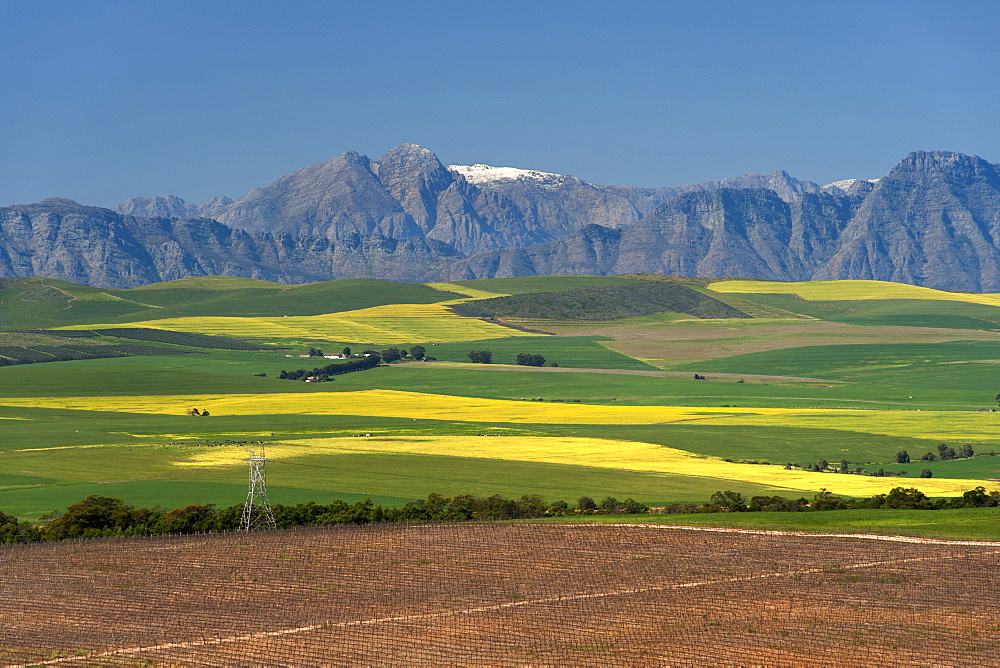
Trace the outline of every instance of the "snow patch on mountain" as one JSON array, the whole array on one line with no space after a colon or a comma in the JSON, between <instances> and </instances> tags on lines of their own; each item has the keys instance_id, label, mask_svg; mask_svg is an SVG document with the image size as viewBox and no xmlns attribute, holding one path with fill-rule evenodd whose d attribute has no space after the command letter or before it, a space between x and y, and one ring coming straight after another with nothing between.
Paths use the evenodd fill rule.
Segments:
<instances>
[{"instance_id":1,"label":"snow patch on mountain","mask_svg":"<svg viewBox=\"0 0 1000 668\"><path fill-rule=\"evenodd\" d=\"M519 180L548 181L565 178L563 175L535 170L530 170L511 167L498 167L482 164L472 165L449 165L447 168L454 173L461 174L468 182L476 184L505 180Z\"/></svg>"},{"instance_id":2,"label":"snow patch on mountain","mask_svg":"<svg viewBox=\"0 0 1000 668\"><path fill-rule=\"evenodd\" d=\"M875 184L882 179L855 179L851 178L837 181L827 184L822 188L828 188L832 187L837 188L846 192L850 187L859 182L866 182Z\"/></svg>"}]
</instances>

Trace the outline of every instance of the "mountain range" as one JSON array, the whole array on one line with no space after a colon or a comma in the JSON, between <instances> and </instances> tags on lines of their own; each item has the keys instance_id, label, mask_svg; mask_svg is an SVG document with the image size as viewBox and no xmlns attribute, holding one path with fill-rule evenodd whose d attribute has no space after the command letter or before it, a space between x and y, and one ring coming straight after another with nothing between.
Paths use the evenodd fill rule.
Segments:
<instances>
[{"instance_id":1,"label":"mountain range","mask_svg":"<svg viewBox=\"0 0 1000 668\"><path fill-rule=\"evenodd\" d=\"M884 177L874 180L849 179L822 186L779 171L682 186L655 188L595 185L571 176L518 168L442 164L432 150L404 143L375 160L353 152L293 172L236 200L218 196L199 206L173 196L135 197L111 209L86 206L61 198L0 208L0 277L44 276L104 287L127 287L197 275L234 275L296 283L351 277L420 281L558 274L660 273L702 277L734 276L778 280L847 279L887 280L952 290L1000 292L1000 167L976 156L940 151L910 153Z\"/></svg>"}]
</instances>

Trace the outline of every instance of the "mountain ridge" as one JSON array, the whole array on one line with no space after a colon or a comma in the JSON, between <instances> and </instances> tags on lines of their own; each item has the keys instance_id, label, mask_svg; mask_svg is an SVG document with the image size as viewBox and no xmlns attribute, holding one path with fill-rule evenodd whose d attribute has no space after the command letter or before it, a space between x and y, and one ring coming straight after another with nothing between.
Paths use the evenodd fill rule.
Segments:
<instances>
[{"instance_id":1,"label":"mountain ridge","mask_svg":"<svg viewBox=\"0 0 1000 668\"><path fill-rule=\"evenodd\" d=\"M444 165L431 150L415 144L402 144L375 160L353 151L295 171L236 200L219 196L197 206L172 195L130 199L111 210L86 206L59 197L0 209L0 277L43 275L113 288L210 273L294 283L350 277L419 281L557 274L662 273L697 277L734 275L779 280L866 278L961 290L1000 290L1000 168L979 157L944 151L912 151L884 177L870 180L848 179L823 186L794 178L783 170L683 186L652 188L595 185L572 176L516 168Z\"/></svg>"}]
</instances>

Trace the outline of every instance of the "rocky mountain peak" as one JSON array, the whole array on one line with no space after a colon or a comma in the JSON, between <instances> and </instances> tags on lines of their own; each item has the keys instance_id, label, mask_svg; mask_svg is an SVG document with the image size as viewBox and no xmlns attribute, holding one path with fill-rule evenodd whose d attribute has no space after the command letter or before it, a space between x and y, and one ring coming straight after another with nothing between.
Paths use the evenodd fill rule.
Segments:
<instances>
[{"instance_id":1,"label":"rocky mountain peak","mask_svg":"<svg viewBox=\"0 0 1000 668\"><path fill-rule=\"evenodd\" d=\"M393 158L397 159L402 156L411 156L418 159L422 158L427 159L437 160L437 156L429 149L421 145L413 143L403 143L390 149L382 156L381 160L388 158Z\"/></svg>"},{"instance_id":2,"label":"rocky mountain peak","mask_svg":"<svg viewBox=\"0 0 1000 668\"><path fill-rule=\"evenodd\" d=\"M28 206L45 207L82 207L84 206L71 199L60 197L52 197L41 200L33 205Z\"/></svg>"},{"instance_id":3,"label":"rocky mountain peak","mask_svg":"<svg viewBox=\"0 0 1000 668\"><path fill-rule=\"evenodd\" d=\"M916 172L932 174L940 174L949 173L976 176L995 171L992 165L978 156L945 151L916 151L909 154L890 172L890 176L896 176Z\"/></svg>"},{"instance_id":4,"label":"rocky mountain peak","mask_svg":"<svg viewBox=\"0 0 1000 668\"><path fill-rule=\"evenodd\" d=\"M376 172L384 183L388 177L390 179L409 174L434 172L441 171L446 178L450 179L444 167L435 154L425 147L414 144L401 144L386 152L377 162L377 168Z\"/></svg>"},{"instance_id":5,"label":"rocky mountain peak","mask_svg":"<svg viewBox=\"0 0 1000 668\"><path fill-rule=\"evenodd\" d=\"M44 199L34 204L16 205L8 208L15 210L19 210L33 213L50 213L63 215L68 214L96 212L110 213L109 210L98 207L94 207L81 204L71 199L59 197L53 197ZM0 252L2 252L2 247L0 247Z\"/></svg>"},{"instance_id":6,"label":"rocky mountain peak","mask_svg":"<svg viewBox=\"0 0 1000 668\"><path fill-rule=\"evenodd\" d=\"M198 207L185 201L179 197L172 195L166 196L156 196L148 198L140 197L134 197L112 208L121 215L129 215L153 218L182 218L198 216Z\"/></svg>"}]
</instances>

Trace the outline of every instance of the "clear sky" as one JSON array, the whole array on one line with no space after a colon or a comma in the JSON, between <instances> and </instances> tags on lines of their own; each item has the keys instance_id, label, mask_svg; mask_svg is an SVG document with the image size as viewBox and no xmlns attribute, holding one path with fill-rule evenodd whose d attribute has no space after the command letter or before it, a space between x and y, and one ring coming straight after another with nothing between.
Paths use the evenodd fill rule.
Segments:
<instances>
[{"instance_id":1,"label":"clear sky","mask_svg":"<svg viewBox=\"0 0 1000 668\"><path fill-rule=\"evenodd\" d=\"M484 163L572 174L596 183L664 186L784 169L795 176L824 183L844 178L880 177L911 150L955 150L1000 162L1000 1L704 1L474 0L339 1L167 0L0 0L0 206L62 195L90 205L111 206L130 197L174 194L197 204L214 195L240 196L293 170L353 150L375 157L403 141L432 148L445 163Z\"/></svg>"}]
</instances>

